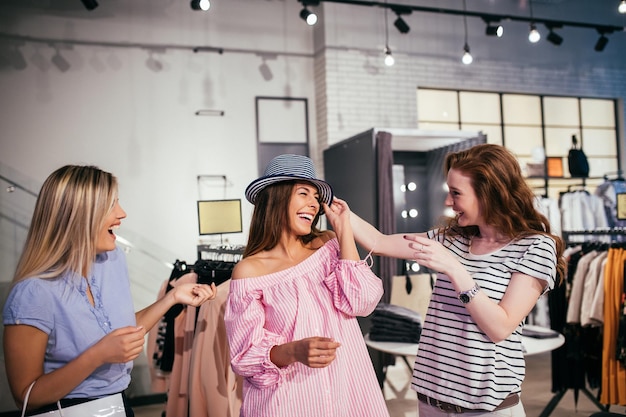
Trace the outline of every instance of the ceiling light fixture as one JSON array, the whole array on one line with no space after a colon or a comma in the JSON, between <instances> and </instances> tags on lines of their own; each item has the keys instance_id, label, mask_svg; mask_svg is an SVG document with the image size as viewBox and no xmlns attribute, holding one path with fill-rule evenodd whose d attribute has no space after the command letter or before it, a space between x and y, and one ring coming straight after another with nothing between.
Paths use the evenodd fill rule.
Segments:
<instances>
[{"instance_id":1,"label":"ceiling light fixture","mask_svg":"<svg viewBox=\"0 0 626 417\"><path fill-rule=\"evenodd\" d=\"M563 38L552 30L551 28L546 38L549 42L557 46L562 44L561 43L563 42Z\"/></svg>"},{"instance_id":2,"label":"ceiling light fixture","mask_svg":"<svg viewBox=\"0 0 626 417\"><path fill-rule=\"evenodd\" d=\"M541 36L537 29L535 24L531 22L530 27L530 31L528 37L529 41L532 43L537 43L541 38Z\"/></svg>"},{"instance_id":3,"label":"ceiling light fixture","mask_svg":"<svg viewBox=\"0 0 626 417\"><path fill-rule=\"evenodd\" d=\"M389 8L397 15L397 19L394 21L394 25L400 33L405 34L410 31L410 27L402 17L402 15L408 15L412 13L412 11L410 8L402 6L394 6Z\"/></svg>"},{"instance_id":4,"label":"ceiling light fixture","mask_svg":"<svg viewBox=\"0 0 626 417\"><path fill-rule=\"evenodd\" d=\"M463 50L464 52L462 57L462 61L464 65L469 65L473 62L473 58L470 52L470 48L468 43L468 39L467 18L465 14L463 15L464 27L464 31L465 41ZM463 0L463 8L465 12L466 10L466 0Z\"/></svg>"},{"instance_id":5,"label":"ceiling light fixture","mask_svg":"<svg viewBox=\"0 0 626 417\"><path fill-rule=\"evenodd\" d=\"M384 49L384 62L386 66L393 66L395 63L395 58L393 57L391 49L387 46Z\"/></svg>"},{"instance_id":6,"label":"ceiling light fixture","mask_svg":"<svg viewBox=\"0 0 626 417\"><path fill-rule=\"evenodd\" d=\"M209 0L191 0L190 7L191 5L192 10L208 11L211 5Z\"/></svg>"},{"instance_id":7,"label":"ceiling light fixture","mask_svg":"<svg viewBox=\"0 0 626 417\"><path fill-rule=\"evenodd\" d=\"M394 23L394 25L398 30L400 33L405 34L409 32L410 31L410 27L409 26L404 20L401 16L398 16Z\"/></svg>"},{"instance_id":8,"label":"ceiling light fixture","mask_svg":"<svg viewBox=\"0 0 626 417\"><path fill-rule=\"evenodd\" d=\"M84 6L87 10L91 11L98 7L99 3L95 0L81 0Z\"/></svg>"},{"instance_id":9,"label":"ceiling light fixture","mask_svg":"<svg viewBox=\"0 0 626 417\"><path fill-rule=\"evenodd\" d=\"M387 9L385 6L384 13L385 40L384 55L384 64L389 67L395 65L395 59L392 54L391 49L389 46L388 37L389 39L388 22L387 13Z\"/></svg>"},{"instance_id":10,"label":"ceiling light fixture","mask_svg":"<svg viewBox=\"0 0 626 417\"><path fill-rule=\"evenodd\" d=\"M493 26L489 23L487 23L487 26L485 31L486 35L491 36L503 37L503 26L499 24Z\"/></svg>"},{"instance_id":11,"label":"ceiling light fixture","mask_svg":"<svg viewBox=\"0 0 626 417\"><path fill-rule=\"evenodd\" d=\"M532 0L529 0L530 20L530 31L528 37L529 41L532 43L537 43L541 38L541 36L537 29L535 24L534 21L532 5Z\"/></svg>"},{"instance_id":12,"label":"ceiling light fixture","mask_svg":"<svg viewBox=\"0 0 626 417\"><path fill-rule=\"evenodd\" d=\"M605 33L601 33L601 35L599 39L597 41L594 47L594 50L598 52L599 52L603 51L608 43L609 39L603 34Z\"/></svg>"},{"instance_id":13,"label":"ceiling light fixture","mask_svg":"<svg viewBox=\"0 0 626 417\"><path fill-rule=\"evenodd\" d=\"M622 14L626 14L626 0L621 0L621 1L618 7L618 12Z\"/></svg>"},{"instance_id":14,"label":"ceiling light fixture","mask_svg":"<svg viewBox=\"0 0 626 417\"><path fill-rule=\"evenodd\" d=\"M316 14L313 12L309 11L307 7L305 5L304 7L300 13L300 17L310 26L312 26L316 24L318 19Z\"/></svg>"}]
</instances>

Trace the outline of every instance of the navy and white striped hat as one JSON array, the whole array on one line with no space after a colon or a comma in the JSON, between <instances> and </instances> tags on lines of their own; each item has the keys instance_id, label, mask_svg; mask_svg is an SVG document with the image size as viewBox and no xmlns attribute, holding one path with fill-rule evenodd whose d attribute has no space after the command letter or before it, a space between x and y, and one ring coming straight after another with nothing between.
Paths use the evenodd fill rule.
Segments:
<instances>
[{"instance_id":1,"label":"navy and white striped hat","mask_svg":"<svg viewBox=\"0 0 626 417\"><path fill-rule=\"evenodd\" d=\"M314 165L311 159L305 156L292 154L284 154L276 157L271 160L266 168L263 176L250 183L246 189L245 196L250 203L255 204L259 193L266 187L279 182L291 180L302 180L314 184L318 189L320 201L329 205L331 204L333 197L332 187L326 182L316 178L316 173Z\"/></svg>"}]
</instances>

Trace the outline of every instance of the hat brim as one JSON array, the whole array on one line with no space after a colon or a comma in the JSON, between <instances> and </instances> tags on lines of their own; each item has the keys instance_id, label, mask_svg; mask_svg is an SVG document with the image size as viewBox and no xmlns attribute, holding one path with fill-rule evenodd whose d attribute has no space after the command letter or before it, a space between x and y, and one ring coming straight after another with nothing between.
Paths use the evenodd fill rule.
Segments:
<instances>
[{"instance_id":1,"label":"hat brim","mask_svg":"<svg viewBox=\"0 0 626 417\"><path fill-rule=\"evenodd\" d=\"M266 187L280 182L289 181L300 181L312 183L318 188L320 202L330 205L333 199L333 191L331 186L326 181L297 176L283 175L278 175L276 176L266 176L257 179L248 185L245 192L246 199L251 203L255 205L259 193Z\"/></svg>"}]
</instances>

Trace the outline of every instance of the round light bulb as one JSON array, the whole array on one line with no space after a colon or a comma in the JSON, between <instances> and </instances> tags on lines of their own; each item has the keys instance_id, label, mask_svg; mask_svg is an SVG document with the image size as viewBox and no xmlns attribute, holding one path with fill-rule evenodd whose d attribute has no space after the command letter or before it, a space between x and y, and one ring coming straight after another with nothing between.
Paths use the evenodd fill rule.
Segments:
<instances>
[{"instance_id":1,"label":"round light bulb","mask_svg":"<svg viewBox=\"0 0 626 417\"><path fill-rule=\"evenodd\" d=\"M536 43L541 39L541 35L540 34L534 26L532 26L528 38L531 43Z\"/></svg>"},{"instance_id":2,"label":"round light bulb","mask_svg":"<svg viewBox=\"0 0 626 417\"><path fill-rule=\"evenodd\" d=\"M314 13L312 13L308 15L306 19L306 23L310 26L312 26L316 24L318 19L316 14Z\"/></svg>"},{"instance_id":3,"label":"round light bulb","mask_svg":"<svg viewBox=\"0 0 626 417\"><path fill-rule=\"evenodd\" d=\"M392 56L390 52L389 52L385 54L384 62L386 66L392 66L395 64L395 60L393 56Z\"/></svg>"},{"instance_id":4,"label":"round light bulb","mask_svg":"<svg viewBox=\"0 0 626 417\"><path fill-rule=\"evenodd\" d=\"M469 52L465 52L462 57L462 60L463 64L468 65L472 63L473 62L473 58L471 54Z\"/></svg>"},{"instance_id":5,"label":"round light bulb","mask_svg":"<svg viewBox=\"0 0 626 417\"><path fill-rule=\"evenodd\" d=\"M622 0L619 5L618 8L618 12L622 14L626 14L626 0Z\"/></svg>"},{"instance_id":6,"label":"round light bulb","mask_svg":"<svg viewBox=\"0 0 626 417\"><path fill-rule=\"evenodd\" d=\"M210 0L202 0L199 2L199 6L201 10L205 11L209 10L210 6Z\"/></svg>"}]
</instances>

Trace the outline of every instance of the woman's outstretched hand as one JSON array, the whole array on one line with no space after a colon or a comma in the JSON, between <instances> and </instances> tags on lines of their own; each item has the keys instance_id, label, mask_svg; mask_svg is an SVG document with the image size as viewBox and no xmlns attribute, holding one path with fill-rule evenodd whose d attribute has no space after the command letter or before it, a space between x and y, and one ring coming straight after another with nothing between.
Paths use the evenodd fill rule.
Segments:
<instances>
[{"instance_id":1,"label":"woman's outstretched hand","mask_svg":"<svg viewBox=\"0 0 626 417\"><path fill-rule=\"evenodd\" d=\"M408 234L403 237L407 240L409 246L414 252L412 259L416 261L420 265L424 266L434 271L450 275L451 270L459 266L462 267L460 263L449 250L444 247L441 243L422 236Z\"/></svg>"},{"instance_id":2,"label":"woman's outstretched hand","mask_svg":"<svg viewBox=\"0 0 626 417\"><path fill-rule=\"evenodd\" d=\"M212 300L216 297L217 289L214 283L209 284L186 283L182 283L173 287L174 296L177 303L179 303L197 307L207 301Z\"/></svg>"}]
</instances>

